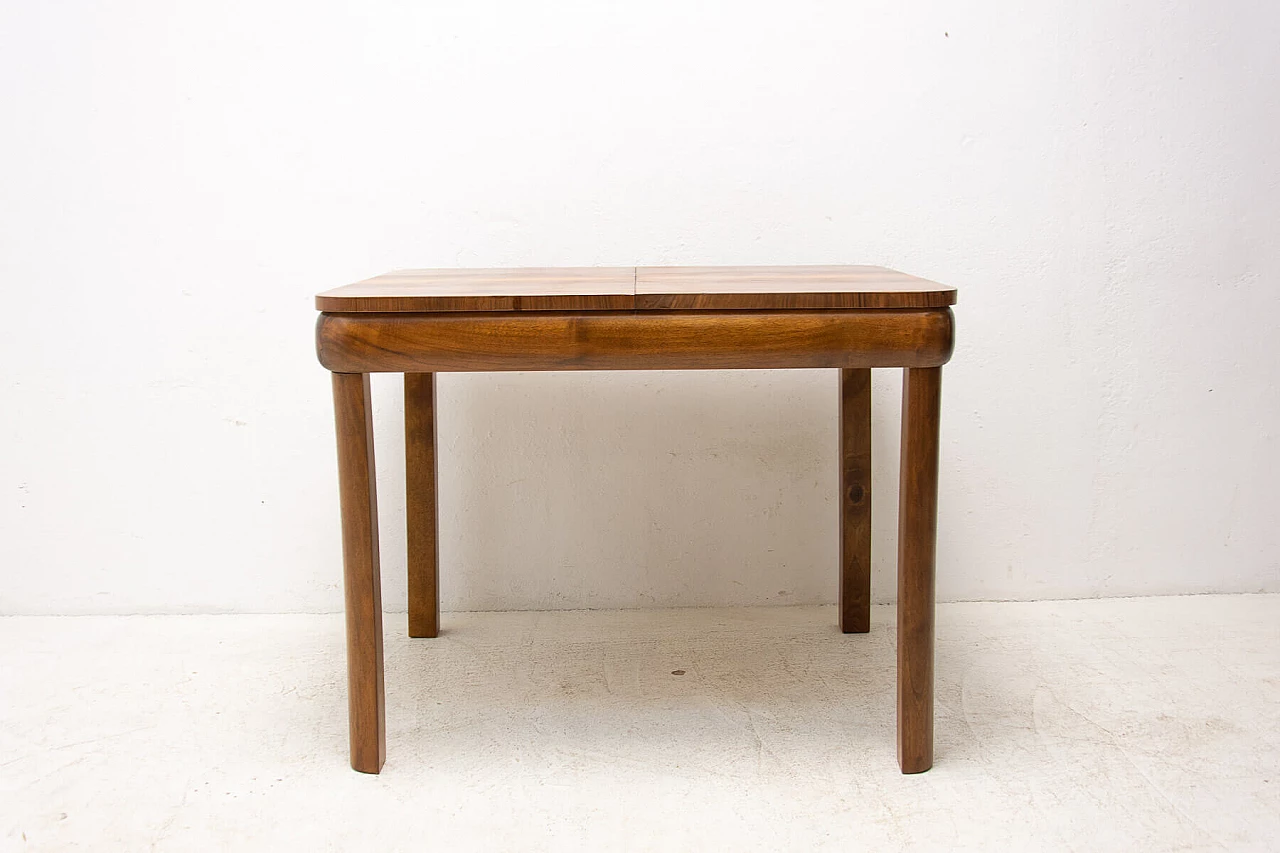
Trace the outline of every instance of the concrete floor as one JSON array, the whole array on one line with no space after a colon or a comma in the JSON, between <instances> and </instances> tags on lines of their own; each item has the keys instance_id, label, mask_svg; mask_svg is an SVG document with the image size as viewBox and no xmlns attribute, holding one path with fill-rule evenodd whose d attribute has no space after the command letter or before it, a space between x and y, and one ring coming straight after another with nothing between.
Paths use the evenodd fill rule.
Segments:
<instances>
[{"instance_id":1,"label":"concrete floor","mask_svg":"<svg viewBox=\"0 0 1280 853\"><path fill-rule=\"evenodd\" d=\"M876 607L871 635L841 636L831 607L445 615L446 634L436 641L406 639L403 616L387 617L388 762L381 777L348 770L341 616L15 617L0 619L0 850L775 850L1280 850L1280 596L1207 596L1184 598L943 605L938 612L936 767L926 775L901 777L895 766L892 608Z\"/></svg>"}]
</instances>

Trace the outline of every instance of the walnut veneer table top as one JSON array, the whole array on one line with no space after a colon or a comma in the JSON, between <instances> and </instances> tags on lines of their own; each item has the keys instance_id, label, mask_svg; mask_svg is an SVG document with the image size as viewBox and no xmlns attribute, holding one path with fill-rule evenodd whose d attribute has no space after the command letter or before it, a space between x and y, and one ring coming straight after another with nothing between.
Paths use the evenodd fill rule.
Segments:
<instances>
[{"instance_id":1,"label":"walnut veneer table top","mask_svg":"<svg viewBox=\"0 0 1280 853\"><path fill-rule=\"evenodd\" d=\"M733 266L729 267L620 267L400 270L317 294L316 309L334 313L397 313L549 311L741 310L834 309L907 309L940 308L956 303L956 289L879 266Z\"/></svg>"}]
</instances>

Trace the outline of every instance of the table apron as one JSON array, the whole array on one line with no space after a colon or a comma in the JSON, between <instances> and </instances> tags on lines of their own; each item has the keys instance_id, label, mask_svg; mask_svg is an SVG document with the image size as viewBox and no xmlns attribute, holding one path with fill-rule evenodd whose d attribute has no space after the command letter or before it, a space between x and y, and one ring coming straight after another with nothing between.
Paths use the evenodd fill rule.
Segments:
<instances>
[{"instance_id":1,"label":"table apron","mask_svg":"<svg viewBox=\"0 0 1280 853\"><path fill-rule=\"evenodd\" d=\"M934 367L947 363L953 351L954 318L950 308L794 311L582 312L477 313L461 314L321 313L316 329L317 357L326 368L337 373L679 369Z\"/></svg>"}]
</instances>

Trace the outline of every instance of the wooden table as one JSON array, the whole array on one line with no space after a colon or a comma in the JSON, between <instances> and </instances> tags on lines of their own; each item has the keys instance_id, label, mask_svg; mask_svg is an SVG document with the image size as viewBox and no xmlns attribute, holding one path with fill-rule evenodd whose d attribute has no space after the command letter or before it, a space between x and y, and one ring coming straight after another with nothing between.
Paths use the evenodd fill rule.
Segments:
<instances>
[{"instance_id":1,"label":"wooden table","mask_svg":"<svg viewBox=\"0 0 1280 853\"><path fill-rule=\"evenodd\" d=\"M932 765L934 590L941 367L952 354L956 290L880 267L860 266L596 268L398 271L317 295L317 357L332 373L339 464L346 609L351 763L356 770L377 774L385 762L385 716L378 538L369 373L405 373L409 634L434 638L439 632L435 400L435 373L452 371L651 369L839 368L840 517L839 622L845 634L869 631L871 527L870 368L904 367L898 566L898 758L903 773L922 772Z\"/></svg>"}]
</instances>

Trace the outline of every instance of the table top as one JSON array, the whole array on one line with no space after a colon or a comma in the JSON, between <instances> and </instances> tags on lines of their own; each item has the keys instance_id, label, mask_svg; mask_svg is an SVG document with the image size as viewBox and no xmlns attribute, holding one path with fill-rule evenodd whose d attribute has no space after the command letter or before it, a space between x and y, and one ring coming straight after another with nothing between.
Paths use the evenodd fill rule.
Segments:
<instances>
[{"instance_id":1,"label":"table top","mask_svg":"<svg viewBox=\"0 0 1280 853\"><path fill-rule=\"evenodd\" d=\"M747 310L894 308L940 308L956 303L956 289L878 266L730 266L724 267L621 267L400 270L320 293L316 298L316 309L329 313L386 312L566 311L601 310Z\"/></svg>"}]
</instances>

